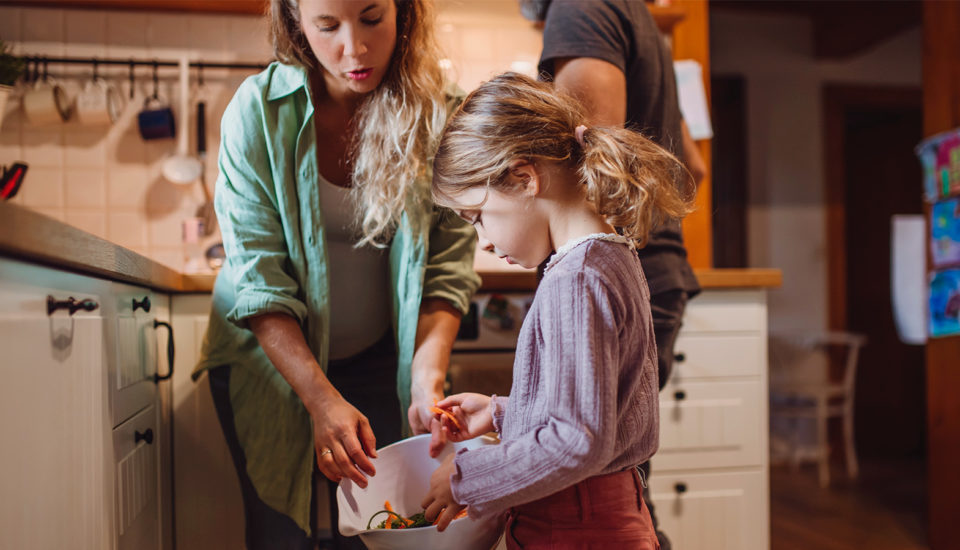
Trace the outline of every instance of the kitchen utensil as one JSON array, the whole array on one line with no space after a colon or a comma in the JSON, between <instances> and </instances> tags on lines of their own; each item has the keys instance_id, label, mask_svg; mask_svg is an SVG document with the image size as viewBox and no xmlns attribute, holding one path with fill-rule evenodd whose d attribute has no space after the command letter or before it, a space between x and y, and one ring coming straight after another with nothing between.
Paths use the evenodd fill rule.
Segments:
<instances>
[{"instance_id":1,"label":"kitchen utensil","mask_svg":"<svg viewBox=\"0 0 960 550\"><path fill-rule=\"evenodd\" d=\"M174 137L176 133L176 125L173 113L169 106L159 98L158 66L156 62L153 67L153 94L145 99L143 108L138 114L138 126L141 136L145 140L162 139ZM134 89L131 69L131 95Z\"/></svg>"},{"instance_id":2,"label":"kitchen utensil","mask_svg":"<svg viewBox=\"0 0 960 550\"><path fill-rule=\"evenodd\" d=\"M122 110L123 100L115 86L102 78L95 77L87 83L77 98L76 112L79 122L86 125L108 125L116 121Z\"/></svg>"},{"instance_id":3,"label":"kitchen utensil","mask_svg":"<svg viewBox=\"0 0 960 550\"><path fill-rule=\"evenodd\" d=\"M17 193L24 179L28 166L24 163L17 162L8 168L4 168L0 177L0 199L8 200L14 197Z\"/></svg>"},{"instance_id":4,"label":"kitchen utensil","mask_svg":"<svg viewBox=\"0 0 960 550\"><path fill-rule=\"evenodd\" d=\"M361 489L347 478L341 481L337 490L340 532L347 536L359 535L363 543L371 550L421 550L427 548L455 548L459 550L490 550L499 538L503 527L499 517L494 517L478 520L469 517L454 520L442 533L433 526L397 530L367 529L367 523L374 513L383 509L385 500L389 500L396 512L407 517L422 510L420 504L429 489L431 475L446 457L462 448L473 449L498 443L494 438L484 436L463 442L448 444L437 458L429 458L430 433L403 440L378 450L378 458L371 459L377 471L376 475L369 478L367 489Z\"/></svg>"},{"instance_id":5,"label":"kitchen utensil","mask_svg":"<svg viewBox=\"0 0 960 550\"><path fill-rule=\"evenodd\" d=\"M65 91L60 85L53 81L44 79L36 82L33 87L25 92L22 98L22 107L27 120L33 125L44 125L66 121L70 113L69 100Z\"/></svg>"},{"instance_id":6,"label":"kitchen utensil","mask_svg":"<svg viewBox=\"0 0 960 550\"><path fill-rule=\"evenodd\" d=\"M166 179L176 184L188 184L198 180L203 170L203 166L198 159L188 154L188 134L189 84L189 62L184 56L179 60L180 115L177 148L175 154L164 162L162 172Z\"/></svg>"},{"instance_id":7,"label":"kitchen utensil","mask_svg":"<svg viewBox=\"0 0 960 550\"><path fill-rule=\"evenodd\" d=\"M196 216L204 221L203 228L204 230L203 235L208 236L213 233L214 225L216 221L214 207L212 198L206 184L206 129L205 102L201 99L197 104L197 155L200 165L199 184L203 192L204 201L197 209Z\"/></svg>"},{"instance_id":8,"label":"kitchen utensil","mask_svg":"<svg viewBox=\"0 0 960 550\"><path fill-rule=\"evenodd\" d=\"M226 258L225 250L222 242L218 242L208 247L205 252L205 256L209 267L214 270L217 270L221 268Z\"/></svg>"}]
</instances>

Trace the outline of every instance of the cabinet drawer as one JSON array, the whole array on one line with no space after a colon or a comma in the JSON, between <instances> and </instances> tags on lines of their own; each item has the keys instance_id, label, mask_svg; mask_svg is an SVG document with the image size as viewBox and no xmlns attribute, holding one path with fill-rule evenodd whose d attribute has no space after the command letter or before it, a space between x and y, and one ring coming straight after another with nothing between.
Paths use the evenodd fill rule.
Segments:
<instances>
[{"instance_id":1,"label":"cabinet drawer","mask_svg":"<svg viewBox=\"0 0 960 550\"><path fill-rule=\"evenodd\" d=\"M706 332L765 332L766 322L766 313L765 298L762 291L737 290L712 290L695 297L690 301L684 314L681 334L688 334Z\"/></svg>"},{"instance_id":2,"label":"cabinet drawer","mask_svg":"<svg viewBox=\"0 0 960 550\"><path fill-rule=\"evenodd\" d=\"M714 473L660 473L654 467L649 480L650 494L661 530L668 535L673 547L685 550L765 550L769 548L769 526L767 499L767 480L763 470Z\"/></svg>"},{"instance_id":3,"label":"cabinet drawer","mask_svg":"<svg viewBox=\"0 0 960 550\"><path fill-rule=\"evenodd\" d=\"M116 515L118 550L131 549L154 549L159 547L159 427L156 407L151 405L113 430Z\"/></svg>"},{"instance_id":4,"label":"cabinet drawer","mask_svg":"<svg viewBox=\"0 0 960 550\"><path fill-rule=\"evenodd\" d=\"M668 388L680 382L693 380L743 376L759 376L766 371L766 344L759 335L720 334L690 334L680 333L674 346L675 360Z\"/></svg>"},{"instance_id":5,"label":"cabinet drawer","mask_svg":"<svg viewBox=\"0 0 960 550\"><path fill-rule=\"evenodd\" d=\"M760 381L729 382L717 381L673 384L660 393L660 447L651 461L655 472L664 471L762 465L762 454L765 450L763 434L767 426L765 400Z\"/></svg>"}]
</instances>

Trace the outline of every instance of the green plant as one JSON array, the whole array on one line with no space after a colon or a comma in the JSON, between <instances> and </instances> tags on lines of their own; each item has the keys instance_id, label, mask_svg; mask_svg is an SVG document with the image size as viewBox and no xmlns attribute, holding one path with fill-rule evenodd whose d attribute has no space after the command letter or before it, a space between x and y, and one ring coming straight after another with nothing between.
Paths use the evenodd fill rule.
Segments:
<instances>
[{"instance_id":1,"label":"green plant","mask_svg":"<svg viewBox=\"0 0 960 550\"><path fill-rule=\"evenodd\" d=\"M25 63L23 59L13 54L9 46L0 38L0 85L12 86L18 80L23 73L25 68Z\"/></svg>"}]
</instances>

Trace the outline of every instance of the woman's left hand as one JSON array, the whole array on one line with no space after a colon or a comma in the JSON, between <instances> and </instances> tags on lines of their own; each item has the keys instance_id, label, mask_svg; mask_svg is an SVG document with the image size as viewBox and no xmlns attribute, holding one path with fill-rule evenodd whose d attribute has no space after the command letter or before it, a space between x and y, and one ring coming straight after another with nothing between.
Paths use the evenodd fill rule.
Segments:
<instances>
[{"instance_id":1,"label":"woman's left hand","mask_svg":"<svg viewBox=\"0 0 960 550\"><path fill-rule=\"evenodd\" d=\"M436 525L439 531L443 531L450 523L466 506L457 503L452 495L451 476L456 473L456 466L454 462L455 454L450 454L432 474L428 495L424 499L421 504L425 511L425 518L432 523L439 515L439 520Z\"/></svg>"},{"instance_id":2,"label":"woman's left hand","mask_svg":"<svg viewBox=\"0 0 960 550\"><path fill-rule=\"evenodd\" d=\"M425 395L419 398L415 391L408 412L408 418L413 434L431 433L431 441L429 452L431 457L436 457L443 448L446 443L441 423L430 409L436 401L442 399L444 395Z\"/></svg>"}]
</instances>

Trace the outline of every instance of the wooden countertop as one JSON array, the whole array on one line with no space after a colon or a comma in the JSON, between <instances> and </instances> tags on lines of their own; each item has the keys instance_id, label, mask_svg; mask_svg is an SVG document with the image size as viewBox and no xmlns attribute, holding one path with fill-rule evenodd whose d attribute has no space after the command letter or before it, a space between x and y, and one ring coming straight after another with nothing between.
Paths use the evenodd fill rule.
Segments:
<instances>
[{"instance_id":1,"label":"wooden countertop","mask_svg":"<svg viewBox=\"0 0 960 550\"><path fill-rule=\"evenodd\" d=\"M16 205L0 202L0 255L127 283L139 285L165 292L186 293L204 293L212 290L216 275L195 275L183 274L113 243L43 215ZM536 285L535 270L509 265L489 253L478 251L475 266L483 281L483 290L533 290ZM703 288L769 288L781 286L782 276L779 269L700 269L694 270Z\"/></svg>"}]
</instances>

